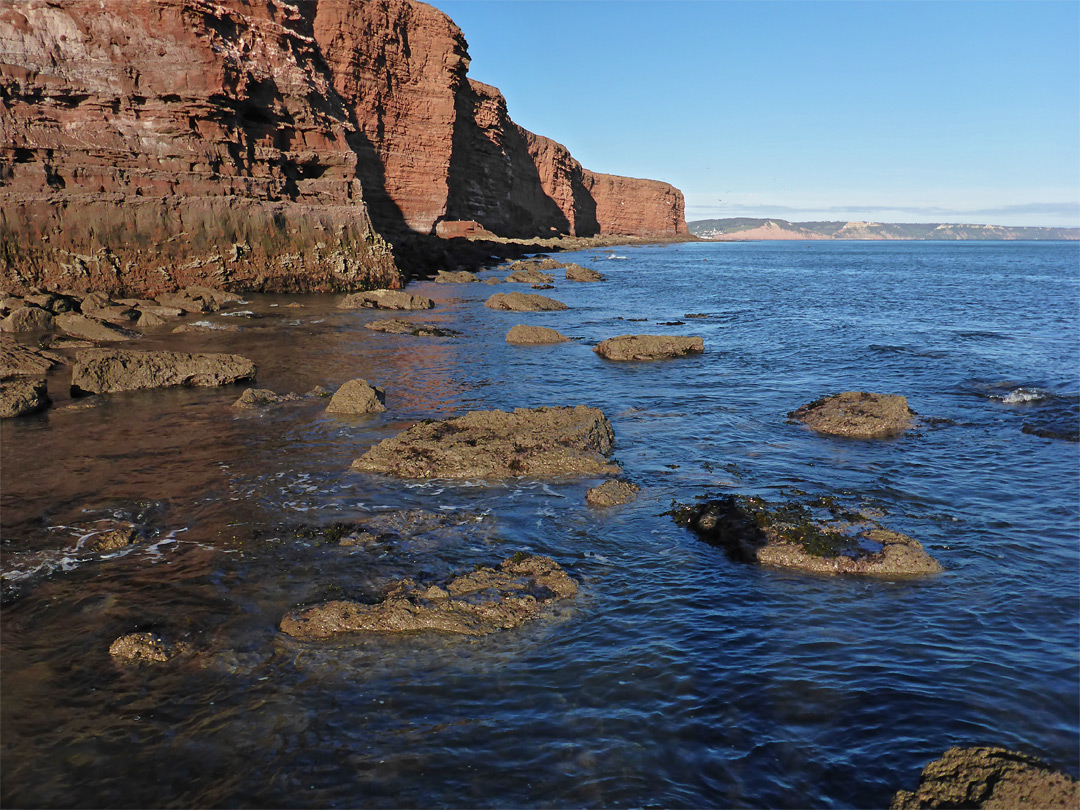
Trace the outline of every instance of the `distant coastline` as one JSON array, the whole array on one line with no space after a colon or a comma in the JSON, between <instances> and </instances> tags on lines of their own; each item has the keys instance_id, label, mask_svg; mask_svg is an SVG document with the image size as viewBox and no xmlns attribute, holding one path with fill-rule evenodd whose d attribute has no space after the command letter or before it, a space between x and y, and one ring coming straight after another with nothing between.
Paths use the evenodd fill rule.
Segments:
<instances>
[{"instance_id":1,"label":"distant coastline","mask_svg":"<svg viewBox=\"0 0 1080 810\"><path fill-rule=\"evenodd\" d=\"M932 240L1031 240L1080 241L1080 228L1007 226L945 223L888 223L849 221L819 221L797 222L771 218L723 218L687 222L690 234L701 238L719 241L777 240L817 240L830 239L927 241Z\"/></svg>"}]
</instances>

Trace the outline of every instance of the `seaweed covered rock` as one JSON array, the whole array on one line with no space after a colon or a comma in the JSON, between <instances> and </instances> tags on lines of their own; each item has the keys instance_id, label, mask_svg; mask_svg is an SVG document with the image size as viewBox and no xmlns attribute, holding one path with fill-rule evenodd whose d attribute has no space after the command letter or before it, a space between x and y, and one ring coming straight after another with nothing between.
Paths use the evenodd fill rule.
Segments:
<instances>
[{"instance_id":1,"label":"seaweed covered rock","mask_svg":"<svg viewBox=\"0 0 1080 810\"><path fill-rule=\"evenodd\" d=\"M570 340L556 330L547 327L522 325L518 324L512 327L507 334L505 339L507 343L518 345L546 345L566 342Z\"/></svg>"},{"instance_id":2,"label":"seaweed covered rock","mask_svg":"<svg viewBox=\"0 0 1080 810\"><path fill-rule=\"evenodd\" d=\"M435 631L468 636L480 636L515 627L540 616L545 607L556 600L572 597L577 592L577 585L555 561L548 557L519 554L504 561L497 569L482 567L448 582L445 586L418 584L409 578L399 581L381 602L373 605L350 601L333 601L293 611L281 619L280 630L293 637L305 641L321 640L352 632L397 633Z\"/></svg>"},{"instance_id":3,"label":"seaweed covered rock","mask_svg":"<svg viewBox=\"0 0 1080 810\"><path fill-rule=\"evenodd\" d=\"M504 281L508 283L522 283L534 285L543 284L549 284L554 281L554 277L547 273L542 272L534 268L530 267L516 270L508 275Z\"/></svg>"},{"instance_id":4,"label":"seaweed covered rock","mask_svg":"<svg viewBox=\"0 0 1080 810\"><path fill-rule=\"evenodd\" d=\"M586 502L591 505L604 507L625 504L634 500L641 489L630 481L614 479L588 490L586 494Z\"/></svg>"},{"instance_id":5,"label":"seaweed covered rock","mask_svg":"<svg viewBox=\"0 0 1080 810\"><path fill-rule=\"evenodd\" d=\"M71 384L73 393L107 393L152 388L179 386L219 386L253 378L257 368L251 360L238 355L213 353L205 354L192 354L180 352L96 349L78 351Z\"/></svg>"},{"instance_id":6,"label":"seaweed covered rock","mask_svg":"<svg viewBox=\"0 0 1080 810\"><path fill-rule=\"evenodd\" d=\"M559 311L568 309L567 305L555 300L541 295L516 292L510 293L497 293L491 296L485 303L485 307L496 310L515 311Z\"/></svg>"},{"instance_id":7,"label":"seaweed covered rock","mask_svg":"<svg viewBox=\"0 0 1080 810\"><path fill-rule=\"evenodd\" d=\"M11 418L35 413L48 407L51 403L47 390L47 383L45 377L37 378L22 376L14 376L0 379L0 418Z\"/></svg>"},{"instance_id":8,"label":"seaweed covered rock","mask_svg":"<svg viewBox=\"0 0 1080 810\"><path fill-rule=\"evenodd\" d=\"M353 467L366 472L380 473L415 479L438 478L468 478L489 479L519 476L604 475L618 472L618 467L607 459L613 447L614 433L608 420L599 409L580 405L569 407L476 411L452 419L419 423L394 437L382 441L353 462Z\"/></svg>"},{"instance_id":9,"label":"seaweed covered rock","mask_svg":"<svg viewBox=\"0 0 1080 810\"><path fill-rule=\"evenodd\" d=\"M915 791L898 791L890 804L890 810L919 810L926 808L993 808L1000 810L1024 810L1030 808L1071 810L1080 806L1080 783L1036 757L998 747L952 747L941 758L925 766Z\"/></svg>"},{"instance_id":10,"label":"seaweed covered rock","mask_svg":"<svg viewBox=\"0 0 1080 810\"><path fill-rule=\"evenodd\" d=\"M723 548L736 560L824 574L902 577L935 574L944 570L914 539L884 528L865 516L838 508L829 498L805 504L794 502L771 504L759 498L743 496L723 496L695 504L677 507L671 513L678 524L692 530L706 541Z\"/></svg>"},{"instance_id":11,"label":"seaweed covered rock","mask_svg":"<svg viewBox=\"0 0 1080 810\"><path fill-rule=\"evenodd\" d=\"M693 336L637 335L623 335L604 340L592 350L605 359L617 361L652 360L680 357L692 353L700 353L704 351L704 338Z\"/></svg>"},{"instance_id":12,"label":"seaweed covered rock","mask_svg":"<svg viewBox=\"0 0 1080 810\"><path fill-rule=\"evenodd\" d=\"M822 398L801 407L789 414L790 419L804 424L818 432L830 435L860 439L882 438L897 435L912 426L914 413L909 407L905 397L897 395L887 395L864 392L848 391Z\"/></svg>"},{"instance_id":13,"label":"seaweed covered rock","mask_svg":"<svg viewBox=\"0 0 1080 810\"><path fill-rule=\"evenodd\" d=\"M365 379L355 379L346 382L334 394L326 409L327 413L348 414L361 414L385 412L385 391L379 387L369 385Z\"/></svg>"},{"instance_id":14,"label":"seaweed covered rock","mask_svg":"<svg viewBox=\"0 0 1080 810\"><path fill-rule=\"evenodd\" d=\"M365 329L392 334L406 334L414 336L423 336L446 337L456 336L458 332L430 325L414 323L400 319L383 319L370 322L364 325Z\"/></svg>"},{"instance_id":15,"label":"seaweed covered rock","mask_svg":"<svg viewBox=\"0 0 1080 810\"><path fill-rule=\"evenodd\" d=\"M422 296L415 296L403 291L382 289L351 294L345 297L338 306L344 309L372 308L394 310L421 310L433 308L434 304L432 299Z\"/></svg>"}]
</instances>

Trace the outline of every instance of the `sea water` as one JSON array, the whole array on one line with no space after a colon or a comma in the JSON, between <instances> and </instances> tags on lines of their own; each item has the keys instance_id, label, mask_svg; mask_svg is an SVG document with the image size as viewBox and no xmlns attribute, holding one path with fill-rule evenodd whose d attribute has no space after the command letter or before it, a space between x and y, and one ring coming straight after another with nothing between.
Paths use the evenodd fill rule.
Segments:
<instances>
[{"instance_id":1,"label":"sea water","mask_svg":"<svg viewBox=\"0 0 1080 810\"><path fill-rule=\"evenodd\" d=\"M1077 777L1079 754L1080 252L1074 243L804 243L641 245L560 255L606 274L603 283L554 282L561 313L508 313L482 307L489 294L522 286L411 284L410 291L436 298L436 309L406 316L460 331L454 339L389 335L361 328L387 313L339 310L333 296L251 296L234 317L209 317L242 330L148 334L138 347L241 352L259 364L258 387L297 393L362 377L388 391L385 415L331 416L318 396L250 413L230 408L241 388L160 390L69 400L63 369L51 380L52 410L2 423L2 692L0 794L4 806L495 807L659 806L874 807L916 783L921 768L952 745L997 744L1035 754ZM350 471L351 459L417 420L446 418L469 410L581 403L602 408L615 427L617 462L643 491L635 503L605 510L588 507L583 493L599 480L399 481ZM946 569L940 576L905 581L824 577L741 565L677 526L664 514L672 504L723 492L778 499L829 496L919 540ZM400 577L436 582L520 550L551 555L580 583L580 595L536 623L483 638L358 636L317 644L295 642L276 628L294 606L340 597L376 601ZM787 420L790 410L845 389L904 394L919 415L918 428L883 442L830 439ZM305 529L420 508L471 517L465 528L342 548ZM660 363L611 363L590 351L603 338L634 333L701 335L706 353ZM198 652L161 666L129 666L108 657L111 640L138 629L188 641ZM136 522L147 537L130 549L92 554L86 540L115 520ZM503 336L516 323L551 326L572 339L555 346L511 346Z\"/></svg>"}]
</instances>

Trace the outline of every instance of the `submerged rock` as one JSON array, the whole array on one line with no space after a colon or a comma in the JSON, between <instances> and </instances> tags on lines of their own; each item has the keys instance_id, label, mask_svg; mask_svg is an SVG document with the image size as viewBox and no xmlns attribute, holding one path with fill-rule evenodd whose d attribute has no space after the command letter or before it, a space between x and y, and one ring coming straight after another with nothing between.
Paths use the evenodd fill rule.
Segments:
<instances>
[{"instance_id":1,"label":"submerged rock","mask_svg":"<svg viewBox=\"0 0 1080 810\"><path fill-rule=\"evenodd\" d=\"M568 309L567 305L555 300L541 295L516 292L510 293L497 293L491 296L485 303L485 307L496 310L517 311L559 311Z\"/></svg>"},{"instance_id":2,"label":"submerged rock","mask_svg":"<svg viewBox=\"0 0 1080 810\"><path fill-rule=\"evenodd\" d=\"M416 479L435 478L503 478L519 476L604 475L619 472L618 467L606 458L613 448L614 432L601 410L580 405L569 407L476 411L452 419L419 423L394 437L382 441L353 462L353 467L363 471Z\"/></svg>"},{"instance_id":3,"label":"submerged rock","mask_svg":"<svg viewBox=\"0 0 1080 810\"><path fill-rule=\"evenodd\" d=\"M406 334L414 336L425 336L448 337L456 336L458 333L452 330L442 328L429 325L414 323L400 319L385 319L370 322L364 325L366 329L393 334Z\"/></svg>"},{"instance_id":4,"label":"submerged rock","mask_svg":"<svg viewBox=\"0 0 1080 810\"><path fill-rule=\"evenodd\" d=\"M35 413L48 407L51 402L47 392L47 385L45 377L37 378L22 376L15 376L0 379L0 418L11 418Z\"/></svg>"},{"instance_id":5,"label":"submerged rock","mask_svg":"<svg viewBox=\"0 0 1080 810\"><path fill-rule=\"evenodd\" d=\"M472 272L463 270L459 271L444 271L440 270L434 280L435 283L475 283L479 282L478 277Z\"/></svg>"},{"instance_id":6,"label":"submerged rock","mask_svg":"<svg viewBox=\"0 0 1080 810\"><path fill-rule=\"evenodd\" d=\"M545 345L566 342L570 340L555 329L539 326L514 325L508 332L505 339L507 343L519 345Z\"/></svg>"},{"instance_id":7,"label":"submerged rock","mask_svg":"<svg viewBox=\"0 0 1080 810\"><path fill-rule=\"evenodd\" d=\"M78 352L72 379L72 393L106 393L151 388L179 386L219 386L253 378L257 367L246 357L228 354L190 354L181 352L116 350L112 349L86 349Z\"/></svg>"},{"instance_id":8,"label":"submerged rock","mask_svg":"<svg viewBox=\"0 0 1080 810\"><path fill-rule=\"evenodd\" d=\"M244 390L238 399L233 403L232 407L242 409L255 409L290 401L295 401L301 399L297 394L291 393L280 395L270 389L257 389L249 388Z\"/></svg>"},{"instance_id":9,"label":"submerged rock","mask_svg":"<svg viewBox=\"0 0 1080 810\"><path fill-rule=\"evenodd\" d=\"M171 643L159 635L148 632L138 632L119 637L110 645L109 652L111 656L133 662L164 663L188 651L187 645L183 643Z\"/></svg>"},{"instance_id":10,"label":"submerged rock","mask_svg":"<svg viewBox=\"0 0 1080 810\"><path fill-rule=\"evenodd\" d=\"M348 601L333 601L291 612L282 619L280 627L283 632L297 639L308 641L328 639L344 633L362 632L393 633L435 631L471 636L480 636L511 628L538 617L549 603L574 596L577 585L555 561L548 557L519 554L503 562L498 569L483 567L452 580L443 587L436 585L421 585L409 579L402 580L393 587L382 602L372 605Z\"/></svg>"},{"instance_id":11,"label":"submerged rock","mask_svg":"<svg viewBox=\"0 0 1080 810\"><path fill-rule=\"evenodd\" d=\"M640 491L639 487L631 482L616 479L608 481L596 487L589 489L586 494L586 502L591 505L604 507L629 503L635 499Z\"/></svg>"},{"instance_id":12,"label":"submerged rock","mask_svg":"<svg viewBox=\"0 0 1080 810\"><path fill-rule=\"evenodd\" d=\"M113 551L130 546L138 540L138 533L134 526L128 525L101 532L89 539L86 546L88 550L99 552Z\"/></svg>"},{"instance_id":13,"label":"submerged rock","mask_svg":"<svg viewBox=\"0 0 1080 810\"><path fill-rule=\"evenodd\" d=\"M803 406L788 415L791 420L801 422L816 431L830 435L861 439L882 438L899 434L912 426L914 413L908 406L906 398L902 396L849 391L822 398Z\"/></svg>"},{"instance_id":14,"label":"submerged rock","mask_svg":"<svg viewBox=\"0 0 1080 810\"><path fill-rule=\"evenodd\" d=\"M808 505L796 503L770 504L759 498L742 496L725 496L696 504L677 507L672 513L676 523L693 531L709 543L722 547L736 560L826 574L863 575L902 577L941 573L943 569L914 539L883 528L875 521L862 515L841 510L825 498Z\"/></svg>"},{"instance_id":15,"label":"submerged rock","mask_svg":"<svg viewBox=\"0 0 1080 810\"><path fill-rule=\"evenodd\" d=\"M604 340L592 350L607 360L623 361L664 359L678 357L693 353L700 353L705 350L702 337L651 335L623 335Z\"/></svg>"},{"instance_id":16,"label":"submerged rock","mask_svg":"<svg viewBox=\"0 0 1080 810\"><path fill-rule=\"evenodd\" d=\"M998 810L1024 810L1028 808L1072 810L1080 806L1080 783L1036 757L998 747L952 747L941 758L925 766L915 791L898 791L890 804L890 810L920 810L924 808L994 808Z\"/></svg>"},{"instance_id":17,"label":"submerged rock","mask_svg":"<svg viewBox=\"0 0 1080 810\"><path fill-rule=\"evenodd\" d=\"M565 273L565 277L568 281L585 282L597 282L604 281L605 277L597 271L578 265L574 263L566 264Z\"/></svg>"},{"instance_id":18,"label":"submerged rock","mask_svg":"<svg viewBox=\"0 0 1080 810\"><path fill-rule=\"evenodd\" d=\"M349 294L338 306L345 309L372 308L395 310L418 310L429 309L434 306L433 300L427 297L411 295L403 291L383 289Z\"/></svg>"},{"instance_id":19,"label":"submerged rock","mask_svg":"<svg viewBox=\"0 0 1080 810\"><path fill-rule=\"evenodd\" d=\"M369 385L365 379L355 379L346 382L335 393L326 408L326 413L349 414L361 414L385 412L385 392L382 388Z\"/></svg>"}]
</instances>

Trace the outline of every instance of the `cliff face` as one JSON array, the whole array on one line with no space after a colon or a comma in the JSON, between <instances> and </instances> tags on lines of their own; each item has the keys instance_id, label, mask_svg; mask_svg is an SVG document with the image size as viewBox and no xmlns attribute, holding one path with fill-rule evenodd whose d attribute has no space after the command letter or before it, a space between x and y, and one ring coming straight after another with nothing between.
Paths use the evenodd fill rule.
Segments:
<instances>
[{"instance_id":1,"label":"cliff face","mask_svg":"<svg viewBox=\"0 0 1080 810\"><path fill-rule=\"evenodd\" d=\"M10 289L39 285L151 292L194 283L275 289L334 289L401 285L388 243L407 233L431 234L440 223L464 220L503 236L618 234L657 236L685 233L681 194L667 184L590 174L560 145L513 124L497 89L467 79L467 46L461 32L442 12L412 0L109 0L28 0L0 8L0 280Z\"/></svg>"}]
</instances>

